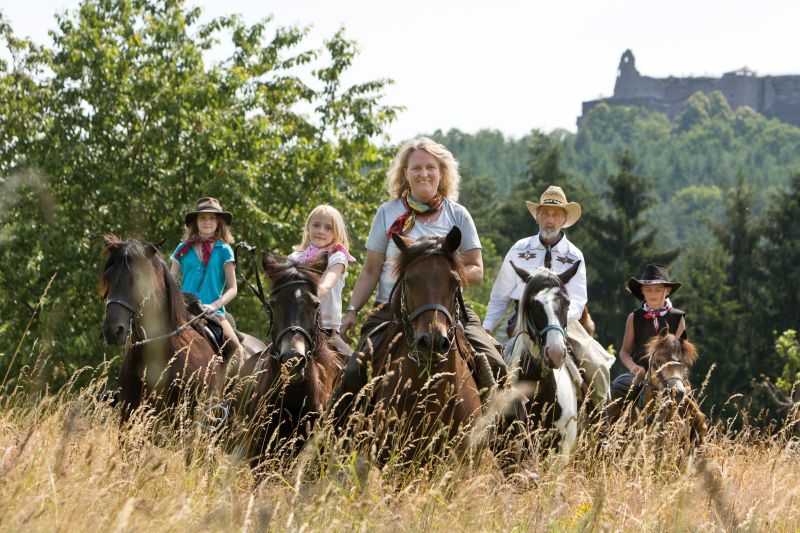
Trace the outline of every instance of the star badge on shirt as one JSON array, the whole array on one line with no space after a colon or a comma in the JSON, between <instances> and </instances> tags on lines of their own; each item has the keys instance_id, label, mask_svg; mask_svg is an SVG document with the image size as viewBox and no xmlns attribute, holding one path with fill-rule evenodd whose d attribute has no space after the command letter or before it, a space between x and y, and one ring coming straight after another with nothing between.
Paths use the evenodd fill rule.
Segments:
<instances>
[{"instance_id":1,"label":"star badge on shirt","mask_svg":"<svg viewBox=\"0 0 800 533\"><path fill-rule=\"evenodd\" d=\"M526 250L527 251L518 253L518 257L521 259L529 260L536 257L536 254Z\"/></svg>"},{"instance_id":2,"label":"star badge on shirt","mask_svg":"<svg viewBox=\"0 0 800 533\"><path fill-rule=\"evenodd\" d=\"M578 258L575 256L571 254L567 253L566 255L556 257L557 261L563 264L574 264Z\"/></svg>"}]
</instances>

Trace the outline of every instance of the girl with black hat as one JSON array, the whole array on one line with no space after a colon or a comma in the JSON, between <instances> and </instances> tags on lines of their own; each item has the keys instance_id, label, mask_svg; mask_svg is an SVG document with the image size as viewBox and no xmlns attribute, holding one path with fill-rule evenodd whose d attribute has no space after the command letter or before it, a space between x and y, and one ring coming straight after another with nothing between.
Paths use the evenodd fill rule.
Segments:
<instances>
[{"instance_id":1,"label":"girl with black hat","mask_svg":"<svg viewBox=\"0 0 800 533\"><path fill-rule=\"evenodd\" d=\"M681 283L670 281L667 267L657 264L647 264L640 280L632 277L628 280L627 290L642 302L642 306L628 316L623 343L619 353L620 360L629 372L619 375L612 384L612 390L623 395L628 392L635 375L637 383L643 378L649 366L645 356L645 347L649 339L658 334L666 326L670 333L680 336L686 331L685 312L679 309L673 308L669 297L679 289Z\"/></svg>"}]
</instances>

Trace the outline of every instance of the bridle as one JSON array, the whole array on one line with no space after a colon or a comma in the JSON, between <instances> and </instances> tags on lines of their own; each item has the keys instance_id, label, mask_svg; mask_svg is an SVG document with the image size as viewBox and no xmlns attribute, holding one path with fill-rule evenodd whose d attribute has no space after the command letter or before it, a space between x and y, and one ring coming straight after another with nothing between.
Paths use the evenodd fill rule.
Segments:
<instances>
[{"instance_id":1,"label":"bridle","mask_svg":"<svg viewBox=\"0 0 800 533\"><path fill-rule=\"evenodd\" d=\"M544 344L547 333L552 330L560 333L564 339L567 350L570 351L571 349L567 340L566 325L562 326L559 324L547 324L543 329L539 330L532 317L532 313L525 313L525 326L515 337L515 342L517 337L522 334L528 336L534 343L540 355L542 354L542 348ZM543 370L543 364L546 359L548 364L552 368L552 362L546 357L540 357L540 366Z\"/></svg>"},{"instance_id":2,"label":"bridle","mask_svg":"<svg viewBox=\"0 0 800 533\"><path fill-rule=\"evenodd\" d=\"M265 304L270 320L270 333L272 350L270 350L270 356L276 359L280 359L280 355L278 348L280 341L288 334L293 334L298 333L303 336L308 343L308 348L304 356L304 360L308 360L312 354L316 351L317 345L317 337L301 326L295 325L291 325L276 333L272 325L274 322L274 311L271 304L267 301ZM313 287L313 283L309 280L293 280L275 286L270 293L271 298L280 291L290 286L305 285ZM318 307L315 312L314 322L316 330L320 330L319 309Z\"/></svg>"},{"instance_id":3,"label":"bridle","mask_svg":"<svg viewBox=\"0 0 800 533\"><path fill-rule=\"evenodd\" d=\"M663 368L669 365L680 364L680 361L672 359L674 360L669 361L660 366L657 370L653 371L653 365L648 365L647 376L647 383L654 391L667 390L671 389L670 384L674 382L679 381L685 385L683 377L679 376L669 378L665 378L662 373ZM655 383L661 384L661 388L658 388L653 385L655 377Z\"/></svg>"},{"instance_id":4,"label":"bridle","mask_svg":"<svg viewBox=\"0 0 800 533\"><path fill-rule=\"evenodd\" d=\"M450 347L455 346L455 338L457 326L462 317L466 317L466 306L463 299L461 278L457 276L452 311L440 303L429 303L416 307L413 311L409 311L405 296L406 288L406 280L405 275L401 275L395 283L390 293L389 301L392 302L395 291L399 290L399 318L406 345L409 349L408 358L418 364L422 364L418 355L418 351L414 341L413 327L412 322L422 314L429 311L438 311L444 315L448 323L447 338ZM435 353L437 363L443 363L447 361L447 354Z\"/></svg>"}]
</instances>

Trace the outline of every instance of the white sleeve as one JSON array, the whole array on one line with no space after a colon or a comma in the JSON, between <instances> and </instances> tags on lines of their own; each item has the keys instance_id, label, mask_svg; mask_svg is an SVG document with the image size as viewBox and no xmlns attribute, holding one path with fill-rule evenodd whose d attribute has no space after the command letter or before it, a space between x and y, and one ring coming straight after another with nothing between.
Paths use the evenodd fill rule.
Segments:
<instances>
[{"instance_id":1,"label":"white sleeve","mask_svg":"<svg viewBox=\"0 0 800 533\"><path fill-rule=\"evenodd\" d=\"M511 300L511 296L516 286L517 275L510 263L511 250L504 259L500 270L493 286L486 316L483 325L486 330L491 331L503 316Z\"/></svg>"},{"instance_id":2,"label":"white sleeve","mask_svg":"<svg viewBox=\"0 0 800 533\"><path fill-rule=\"evenodd\" d=\"M336 251L335 253L329 255L327 268L329 269L333 266L339 264L345 265L346 268L348 265L348 261L344 253L340 251Z\"/></svg>"},{"instance_id":3,"label":"white sleeve","mask_svg":"<svg viewBox=\"0 0 800 533\"><path fill-rule=\"evenodd\" d=\"M580 259L581 261L578 271L575 275L569 282L566 287L570 298L570 304L568 312L568 318L580 319L588 299L587 294L587 281L585 261L581 253Z\"/></svg>"}]
</instances>

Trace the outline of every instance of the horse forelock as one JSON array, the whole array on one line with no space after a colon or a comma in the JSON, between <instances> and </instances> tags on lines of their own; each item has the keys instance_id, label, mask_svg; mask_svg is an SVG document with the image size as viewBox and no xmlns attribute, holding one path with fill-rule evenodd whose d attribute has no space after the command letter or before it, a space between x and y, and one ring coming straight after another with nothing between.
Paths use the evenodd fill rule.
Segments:
<instances>
[{"instance_id":1,"label":"horse forelock","mask_svg":"<svg viewBox=\"0 0 800 533\"><path fill-rule=\"evenodd\" d=\"M283 262L275 262L264 265L265 272L269 278L273 288L277 287L285 283L297 281L306 281L310 286L315 296L322 276L313 264L298 263L290 260Z\"/></svg>"},{"instance_id":2,"label":"horse forelock","mask_svg":"<svg viewBox=\"0 0 800 533\"><path fill-rule=\"evenodd\" d=\"M683 341L674 334L669 333L664 336L655 336L648 341L645 346L646 353L652 363L654 360L663 359L671 360L676 359L688 366L692 366L695 363L697 355L696 349L693 344L688 341Z\"/></svg>"},{"instance_id":3,"label":"horse forelock","mask_svg":"<svg viewBox=\"0 0 800 533\"><path fill-rule=\"evenodd\" d=\"M121 240L113 236L107 236L104 253L108 255L101 277L100 287L103 294L107 291L109 285L115 286L126 271L133 275L134 265L148 265L149 289L156 302L160 302L163 298L167 306L168 321L171 327L176 327L189 319L185 307L180 289L160 255L155 253L148 257L146 251L147 245L136 239Z\"/></svg>"},{"instance_id":4,"label":"horse forelock","mask_svg":"<svg viewBox=\"0 0 800 533\"><path fill-rule=\"evenodd\" d=\"M543 293L547 294L547 299L552 302L557 292L566 294L566 290L559 278L548 269L541 268L533 272L523 291L518 311L519 315L518 324L525 324L527 319L527 315L530 310L528 307L538 300L543 304L546 302L539 300L539 296Z\"/></svg>"},{"instance_id":5,"label":"horse forelock","mask_svg":"<svg viewBox=\"0 0 800 533\"><path fill-rule=\"evenodd\" d=\"M465 279L464 272L464 264L463 259L457 251L451 252L448 248L444 246L445 237L423 237L412 244L395 259L393 271L394 276L398 277L409 269L413 264L422 259L438 257L443 257L447 259L453 272L456 273L461 280Z\"/></svg>"}]
</instances>

